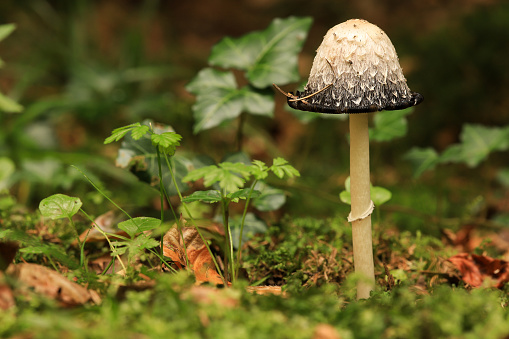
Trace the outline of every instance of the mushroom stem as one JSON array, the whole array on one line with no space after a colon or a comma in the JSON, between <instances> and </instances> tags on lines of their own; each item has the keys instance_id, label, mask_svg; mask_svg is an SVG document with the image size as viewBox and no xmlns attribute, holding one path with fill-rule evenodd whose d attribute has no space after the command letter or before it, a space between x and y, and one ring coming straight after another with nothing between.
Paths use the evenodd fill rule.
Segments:
<instances>
[{"instance_id":1,"label":"mushroom stem","mask_svg":"<svg viewBox=\"0 0 509 339\"><path fill-rule=\"evenodd\" d=\"M354 259L355 272L361 275L361 279L358 283L357 288L357 299L364 299L369 297L375 281L372 242L371 215L361 218L371 208L370 185L369 150L368 113L360 113L358 114L350 114L349 118L350 130L350 181L351 203L352 231Z\"/></svg>"}]
</instances>

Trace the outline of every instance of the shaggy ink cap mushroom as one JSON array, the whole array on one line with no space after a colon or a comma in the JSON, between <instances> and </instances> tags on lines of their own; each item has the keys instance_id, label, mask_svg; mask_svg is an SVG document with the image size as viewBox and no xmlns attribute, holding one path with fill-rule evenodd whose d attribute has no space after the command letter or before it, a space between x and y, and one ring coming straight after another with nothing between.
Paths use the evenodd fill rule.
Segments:
<instances>
[{"instance_id":1,"label":"shaggy ink cap mushroom","mask_svg":"<svg viewBox=\"0 0 509 339\"><path fill-rule=\"evenodd\" d=\"M328 31L317 51L309 77L308 82L303 92L297 91L294 96L291 92L288 98L288 103L292 108L305 111L324 113L355 113L372 112L384 110L398 110L417 105L423 101L423 96L410 90L401 69L396 51L388 36L378 27L364 20L358 19L352 19L337 25Z\"/></svg>"}]
</instances>

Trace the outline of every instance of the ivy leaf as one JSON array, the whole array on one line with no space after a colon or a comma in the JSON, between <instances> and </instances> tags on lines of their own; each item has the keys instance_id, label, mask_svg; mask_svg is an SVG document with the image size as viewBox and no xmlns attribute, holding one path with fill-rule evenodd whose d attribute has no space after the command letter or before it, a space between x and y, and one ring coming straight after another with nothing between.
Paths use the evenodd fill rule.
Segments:
<instances>
[{"instance_id":1,"label":"ivy leaf","mask_svg":"<svg viewBox=\"0 0 509 339\"><path fill-rule=\"evenodd\" d=\"M161 220L155 218L145 217L139 217L131 219L119 223L117 228L124 230L132 239L135 234L157 228L161 224Z\"/></svg>"},{"instance_id":2,"label":"ivy leaf","mask_svg":"<svg viewBox=\"0 0 509 339\"><path fill-rule=\"evenodd\" d=\"M194 192L190 195L184 198L183 197L183 202L189 203L190 202L200 201L202 202L211 203L220 202L221 200L221 195L219 191L215 190L209 190L207 191L198 191Z\"/></svg>"},{"instance_id":3,"label":"ivy leaf","mask_svg":"<svg viewBox=\"0 0 509 339\"><path fill-rule=\"evenodd\" d=\"M252 213L247 213L245 218L243 234L242 235L242 242L244 243L251 239L254 235L266 233L268 229L267 224L263 221L259 219ZM239 244L239 240L241 224L242 221L241 218L234 218L230 220L231 231L232 237L232 241L234 248L238 248Z\"/></svg>"},{"instance_id":4,"label":"ivy leaf","mask_svg":"<svg viewBox=\"0 0 509 339\"><path fill-rule=\"evenodd\" d=\"M81 199L61 194L56 194L42 200L40 203L39 208L43 216L48 217L54 220L57 219L66 218L70 219L78 212L82 205Z\"/></svg>"},{"instance_id":5,"label":"ivy leaf","mask_svg":"<svg viewBox=\"0 0 509 339\"><path fill-rule=\"evenodd\" d=\"M407 121L405 116L413 112L413 108L408 108L403 110L387 111L377 113L373 119L374 127L369 129L369 135L370 139L377 141L389 141L402 136L406 135L407 131Z\"/></svg>"},{"instance_id":6,"label":"ivy leaf","mask_svg":"<svg viewBox=\"0 0 509 339\"><path fill-rule=\"evenodd\" d=\"M250 86L246 86L241 89L243 96L243 111L256 115L259 115L269 117L274 117L274 109L275 105L273 92L270 90L258 90Z\"/></svg>"},{"instance_id":7,"label":"ivy leaf","mask_svg":"<svg viewBox=\"0 0 509 339\"><path fill-rule=\"evenodd\" d=\"M410 161L412 165L413 169L413 177L417 178L422 175L425 171L435 168L439 161L439 157L437 153L434 149L430 148L420 148L414 147L409 151L405 154L404 158Z\"/></svg>"},{"instance_id":8,"label":"ivy leaf","mask_svg":"<svg viewBox=\"0 0 509 339\"><path fill-rule=\"evenodd\" d=\"M210 64L225 68L234 68L247 71L247 77L251 84L258 88L268 87L274 82L282 85L297 81L299 77L297 65L297 59L313 20L308 17L303 18L291 17L285 19L274 19L266 30L253 32L236 39L227 37L214 46L209 60Z\"/></svg>"},{"instance_id":9,"label":"ivy leaf","mask_svg":"<svg viewBox=\"0 0 509 339\"><path fill-rule=\"evenodd\" d=\"M260 191L261 194L253 200L253 206L258 210L264 212L277 210L285 204L286 200L286 196L283 190L272 187L263 182L258 182L255 186L256 190Z\"/></svg>"},{"instance_id":10,"label":"ivy leaf","mask_svg":"<svg viewBox=\"0 0 509 339\"><path fill-rule=\"evenodd\" d=\"M280 157L273 159L273 164L270 168L270 169L278 178L282 179L285 175L291 178L300 176L300 174L298 170L297 170L292 166L288 164L288 161Z\"/></svg>"},{"instance_id":11,"label":"ivy leaf","mask_svg":"<svg viewBox=\"0 0 509 339\"><path fill-rule=\"evenodd\" d=\"M271 92L258 90L249 86L238 89L233 73L226 71L221 71L210 68L207 68L200 71L196 77L186 86L187 90L196 95L196 102L193 106L193 112L195 123L193 130L195 134L201 131L216 127L222 123L236 118L244 111L253 114L272 117L274 109L274 99Z\"/></svg>"},{"instance_id":12,"label":"ivy leaf","mask_svg":"<svg viewBox=\"0 0 509 339\"><path fill-rule=\"evenodd\" d=\"M217 126L224 122L238 117L242 111L243 105L243 95L238 89L233 73L221 71L209 68L201 70L186 88L191 92L197 96L197 100L193 107L193 113L195 122L193 130L195 134L203 130L206 130Z\"/></svg>"},{"instance_id":13,"label":"ivy leaf","mask_svg":"<svg viewBox=\"0 0 509 339\"><path fill-rule=\"evenodd\" d=\"M449 147L442 155L440 161L443 162L464 162L470 167L475 167L481 162L488 157L491 152L509 150L509 128L489 127L471 124L465 124L460 135L460 144Z\"/></svg>"},{"instance_id":14,"label":"ivy leaf","mask_svg":"<svg viewBox=\"0 0 509 339\"><path fill-rule=\"evenodd\" d=\"M136 123L117 128L112 131L112 135L105 139L104 144L107 144L121 140L128 132L136 128L136 127L140 127L142 125L139 123Z\"/></svg>"}]
</instances>

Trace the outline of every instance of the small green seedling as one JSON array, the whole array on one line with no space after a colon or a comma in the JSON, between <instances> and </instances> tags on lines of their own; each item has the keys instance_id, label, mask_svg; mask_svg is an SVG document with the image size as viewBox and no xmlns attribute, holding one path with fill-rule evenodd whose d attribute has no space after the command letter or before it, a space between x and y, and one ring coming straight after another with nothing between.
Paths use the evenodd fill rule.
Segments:
<instances>
[{"instance_id":1,"label":"small green seedling","mask_svg":"<svg viewBox=\"0 0 509 339\"><path fill-rule=\"evenodd\" d=\"M203 179L205 187L216 187L215 189L204 191L197 191L182 200L185 202L190 202L199 201L209 203L220 203L225 233L225 245L224 262L230 273L229 275L227 271L226 278L230 276L233 284L238 276L238 270L240 266L242 237L248 206L251 200L262 193L255 188L259 181L265 179L271 171L280 179L300 176L299 172L283 158L274 158L272 166L268 167L263 161L255 160L251 164L224 162L217 165L207 166L193 171L183 178L184 181L195 181ZM242 217L238 244L238 259L235 265L233 250L233 242L231 237L230 216L230 212L229 207L231 202L237 202L241 199L246 201L244 211ZM243 188L250 177L254 178L250 188Z\"/></svg>"}]
</instances>

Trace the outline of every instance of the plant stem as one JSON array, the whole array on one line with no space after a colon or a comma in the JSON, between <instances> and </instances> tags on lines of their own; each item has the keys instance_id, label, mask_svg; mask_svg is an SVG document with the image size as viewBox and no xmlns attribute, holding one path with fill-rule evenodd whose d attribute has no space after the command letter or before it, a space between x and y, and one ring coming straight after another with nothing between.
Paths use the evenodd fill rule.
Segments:
<instances>
[{"instance_id":1,"label":"plant stem","mask_svg":"<svg viewBox=\"0 0 509 339\"><path fill-rule=\"evenodd\" d=\"M238 277L240 268L242 252L242 242L243 232L247 211L250 201L253 192L258 180L254 180L254 181L251 186L245 205L242 217L239 239L239 244L237 252L238 252L237 261L237 267L235 271L235 279L239 278Z\"/></svg>"},{"instance_id":2,"label":"plant stem","mask_svg":"<svg viewBox=\"0 0 509 339\"><path fill-rule=\"evenodd\" d=\"M173 171L173 169L167 157L166 156L166 161L168 166L170 170L170 174L180 200L184 208L190 219L193 226L196 230L207 249L214 263L215 267L223 282L225 286L228 286L227 281L221 271L216 259L211 250L205 238L199 228L196 224L188 208L186 203L183 202L183 198L181 193L177 185L175 177ZM188 268L189 266L189 261L182 233L181 231L180 234L183 240L184 245L184 250L186 254L186 262ZM180 222L176 224L180 227Z\"/></svg>"},{"instance_id":3,"label":"plant stem","mask_svg":"<svg viewBox=\"0 0 509 339\"><path fill-rule=\"evenodd\" d=\"M164 219L164 186L162 173L161 158L159 148L160 147L156 146L159 176L160 185L160 204L161 214L160 218L161 220L161 224L163 223ZM163 256L164 246L164 234L161 234L160 239L160 245L161 257ZM163 263L161 260L161 265L162 267Z\"/></svg>"},{"instance_id":4,"label":"plant stem","mask_svg":"<svg viewBox=\"0 0 509 339\"><path fill-rule=\"evenodd\" d=\"M237 152L241 152L242 151L243 131L243 127L245 119L245 114L243 113L241 113L239 117L239 120L237 132L236 136Z\"/></svg>"},{"instance_id":5,"label":"plant stem","mask_svg":"<svg viewBox=\"0 0 509 339\"><path fill-rule=\"evenodd\" d=\"M229 258L231 250L230 246L231 238L230 240L229 219L229 211L228 202L223 189L222 196L221 207L222 205L223 222L225 234L224 253L223 259L224 263L224 267L225 279L228 281L230 277L230 272L232 272L230 269L230 262Z\"/></svg>"},{"instance_id":6,"label":"plant stem","mask_svg":"<svg viewBox=\"0 0 509 339\"><path fill-rule=\"evenodd\" d=\"M110 250L113 252L115 249L108 236L107 235L95 222L84 210L80 208L80 210L92 223L100 233L104 236L108 243L110 247ZM120 263L125 273L127 273L127 270L119 255L116 255L117 259Z\"/></svg>"},{"instance_id":7,"label":"plant stem","mask_svg":"<svg viewBox=\"0 0 509 339\"><path fill-rule=\"evenodd\" d=\"M361 113L357 114L350 114L349 118L350 124L350 167L351 215L354 220L352 223L352 232L355 272L359 274L361 278L357 285L357 299L369 298L370 292L374 286L374 269L372 239L371 214L359 220L358 218L369 210L371 202L370 193L369 145L368 118L368 113Z\"/></svg>"}]
</instances>

